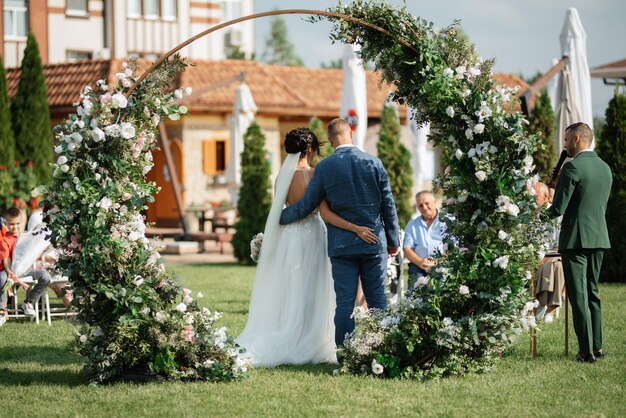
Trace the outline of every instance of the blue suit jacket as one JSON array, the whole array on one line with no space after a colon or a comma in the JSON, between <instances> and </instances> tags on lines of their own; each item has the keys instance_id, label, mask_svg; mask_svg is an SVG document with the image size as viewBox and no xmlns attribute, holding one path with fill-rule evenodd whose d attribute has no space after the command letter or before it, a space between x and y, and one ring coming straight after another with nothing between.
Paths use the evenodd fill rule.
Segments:
<instances>
[{"instance_id":1,"label":"blue suit jacket","mask_svg":"<svg viewBox=\"0 0 626 418\"><path fill-rule=\"evenodd\" d=\"M333 155L321 161L316 167L314 176L309 185L305 195L300 201L282 211L280 224L288 224L303 219L326 199L332 211L352 223L373 228L380 239L377 244L367 244L354 233L328 225L328 252L330 257L365 254L377 254L387 251L387 245L399 247L399 228L397 214L386 171L380 160L354 147L338 148Z\"/></svg>"}]
</instances>

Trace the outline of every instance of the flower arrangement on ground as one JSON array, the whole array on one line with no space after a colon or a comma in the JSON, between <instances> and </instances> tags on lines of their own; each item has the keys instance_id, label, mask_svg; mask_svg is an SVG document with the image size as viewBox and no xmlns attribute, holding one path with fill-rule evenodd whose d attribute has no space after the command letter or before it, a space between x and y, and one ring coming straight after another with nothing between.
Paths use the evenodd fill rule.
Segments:
<instances>
[{"instance_id":1,"label":"flower arrangement on ground","mask_svg":"<svg viewBox=\"0 0 626 418\"><path fill-rule=\"evenodd\" d=\"M145 223L141 212L157 190L156 184L146 181L146 175L153 165L152 152L156 146L157 126L164 117L175 121L188 111L173 100L191 92L190 88L168 91L169 83L189 64L178 56L155 69L127 98L127 92L136 80L136 63L124 64L113 85L100 79L94 87L85 87L76 106L76 112L55 128L57 161L53 168L53 180L49 188L36 188L34 195L42 194L54 245L59 251L58 269L70 279L80 326L73 344L86 360L85 371L90 381L97 383L120 379L126 375L151 373L177 379L223 381L246 376L246 367L238 346L225 330L214 325L220 314L198 306L191 293L166 273L159 256L145 236Z\"/></svg>"},{"instance_id":2,"label":"flower arrangement on ground","mask_svg":"<svg viewBox=\"0 0 626 418\"><path fill-rule=\"evenodd\" d=\"M360 24L333 18L333 40L361 45L361 58L374 62L384 80L395 87L390 98L418 110L412 117L419 123L431 122L431 140L441 151L446 174L436 180L435 188L443 191L445 204L441 214L447 225L446 252L436 258L437 266L410 291L409 297L383 311L374 311L357 321L356 329L348 338L341 354L344 359L341 372L390 377L424 378L487 370L510 345L514 335L535 326L527 284L545 246L547 230L536 215L538 210L532 196L532 185L538 180L531 176L533 169L532 154L536 146L536 138L525 134L523 116L512 111L516 90L495 85L490 76L493 62L479 58L474 47L457 31L457 23L440 30L428 22L387 4L356 0L347 5L340 5L330 10L357 18L387 30L386 34Z\"/></svg>"}]
</instances>

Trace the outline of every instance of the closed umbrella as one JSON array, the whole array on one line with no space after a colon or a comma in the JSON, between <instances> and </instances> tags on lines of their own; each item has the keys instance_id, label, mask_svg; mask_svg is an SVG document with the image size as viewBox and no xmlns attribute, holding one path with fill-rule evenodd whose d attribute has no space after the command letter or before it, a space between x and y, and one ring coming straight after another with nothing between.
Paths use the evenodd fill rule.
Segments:
<instances>
[{"instance_id":1,"label":"closed umbrella","mask_svg":"<svg viewBox=\"0 0 626 418\"><path fill-rule=\"evenodd\" d=\"M364 149L365 140L367 128L367 106L366 77L362 61L357 55L360 47L356 45L346 44L342 58L343 76L343 84L340 113L340 117L344 118L351 125L353 132L353 143L360 148Z\"/></svg>"},{"instance_id":2,"label":"closed umbrella","mask_svg":"<svg viewBox=\"0 0 626 418\"><path fill-rule=\"evenodd\" d=\"M560 37L561 51L563 56L567 56L569 60L571 90L573 95L571 97L578 110L580 119L574 122L582 121L589 125L593 130L593 120L591 90L590 74L587 60L586 39L586 34L576 8L568 8Z\"/></svg>"},{"instance_id":3,"label":"closed umbrella","mask_svg":"<svg viewBox=\"0 0 626 418\"><path fill-rule=\"evenodd\" d=\"M412 166L415 179L415 184L418 190L422 190L426 188L428 182L432 182L435 176L435 162L434 151L428 147L428 136L430 133L430 123L418 126L414 119L411 118L409 124L411 133L412 151Z\"/></svg>"},{"instance_id":4,"label":"closed umbrella","mask_svg":"<svg viewBox=\"0 0 626 418\"><path fill-rule=\"evenodd\" d=\"M561 73L559 79L559 83L557 89L557 107L556 112L558 127L557 131L558 135L558 140L559 150L563 149L563 145L566 127L574 123L581 121L581 115L576 102L574 90L574 85L568 63Z\"/></svg>"},{"instance_id":5,"label":"closed umbrella","mask_svg":"<svg viewBox=\"0 0 626 418\"><path fill-rule=\"evenodd\" d=\"M230 119L230 152L229 161L226 172L226 181L229 186L229 191L231 195L231 203L236 206L238 199L241 180L241 153L244 147L244 142L243 137L254 118L257 108L251 93L250 89L246 83L244 81L237 87L236 92L233 113Z\"/></svg>"}]
</instances>

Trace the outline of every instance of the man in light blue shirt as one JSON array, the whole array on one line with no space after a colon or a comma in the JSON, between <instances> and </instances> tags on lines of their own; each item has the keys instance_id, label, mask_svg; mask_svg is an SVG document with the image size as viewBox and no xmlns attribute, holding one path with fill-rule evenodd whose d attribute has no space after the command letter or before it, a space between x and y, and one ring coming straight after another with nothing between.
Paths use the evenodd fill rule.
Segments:
<instances>
[{"instance_id":1,"label":"man in light blue shirt","mask_svg":"<svg viewBox=\"0 0 626 418\"><path fill-rule=\"evenodd\" d=\"M410 262L409 271L409 290L413 287L417 279L426 275L435 263L432 257L437 250L442 250L442 237L445 225L438 218L438 211L436 207L436 201L431 191L424 190L416 194L416 205L421 215L409 221L406 227L405 235L403 243L404 255Z\"/></svg>"}]
</instances>

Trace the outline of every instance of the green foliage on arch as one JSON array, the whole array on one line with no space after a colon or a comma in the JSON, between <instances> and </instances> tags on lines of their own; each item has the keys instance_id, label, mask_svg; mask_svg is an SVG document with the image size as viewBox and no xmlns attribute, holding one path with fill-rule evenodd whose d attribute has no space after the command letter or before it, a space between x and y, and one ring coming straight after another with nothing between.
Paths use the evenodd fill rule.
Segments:
<instances>
[{"instance_id":1,"label":"green foliage on arch","mask_svg":"<svg viewBox=\"0 0 626 418\"><path fill-rule=\"evenodd\" d=\"M538 139L525 133L526 122L520 114L510 112L515 90L495 85L490 76L493 61L480 59L474 46L463 36L459 35L458 22L444 29L436 29L433 24L387 4L356 0L350 4L333 7L331 11L346 14L385 29L392 36L350 21L328 18L333 24L333 41L361 44L361 59L374 62L384 81L396 87L391 99L417 109L416 121L431 123L431 139L441 151L445 174L435 181L446 197L442 215L447 225L446 252L437 257L437 265L425 280L420 280L408 298L382 312L375 312L358 320L356 329L349 337L342 352L344 359L341 372L392 377L425 378L485 370L510 346L513 335L534 327L533 306L527 288L532 270L539 260L544 247L546 228L536 215L538 211L531 192L533 164L532 157Z\"/></svg>"}]
</instances>

